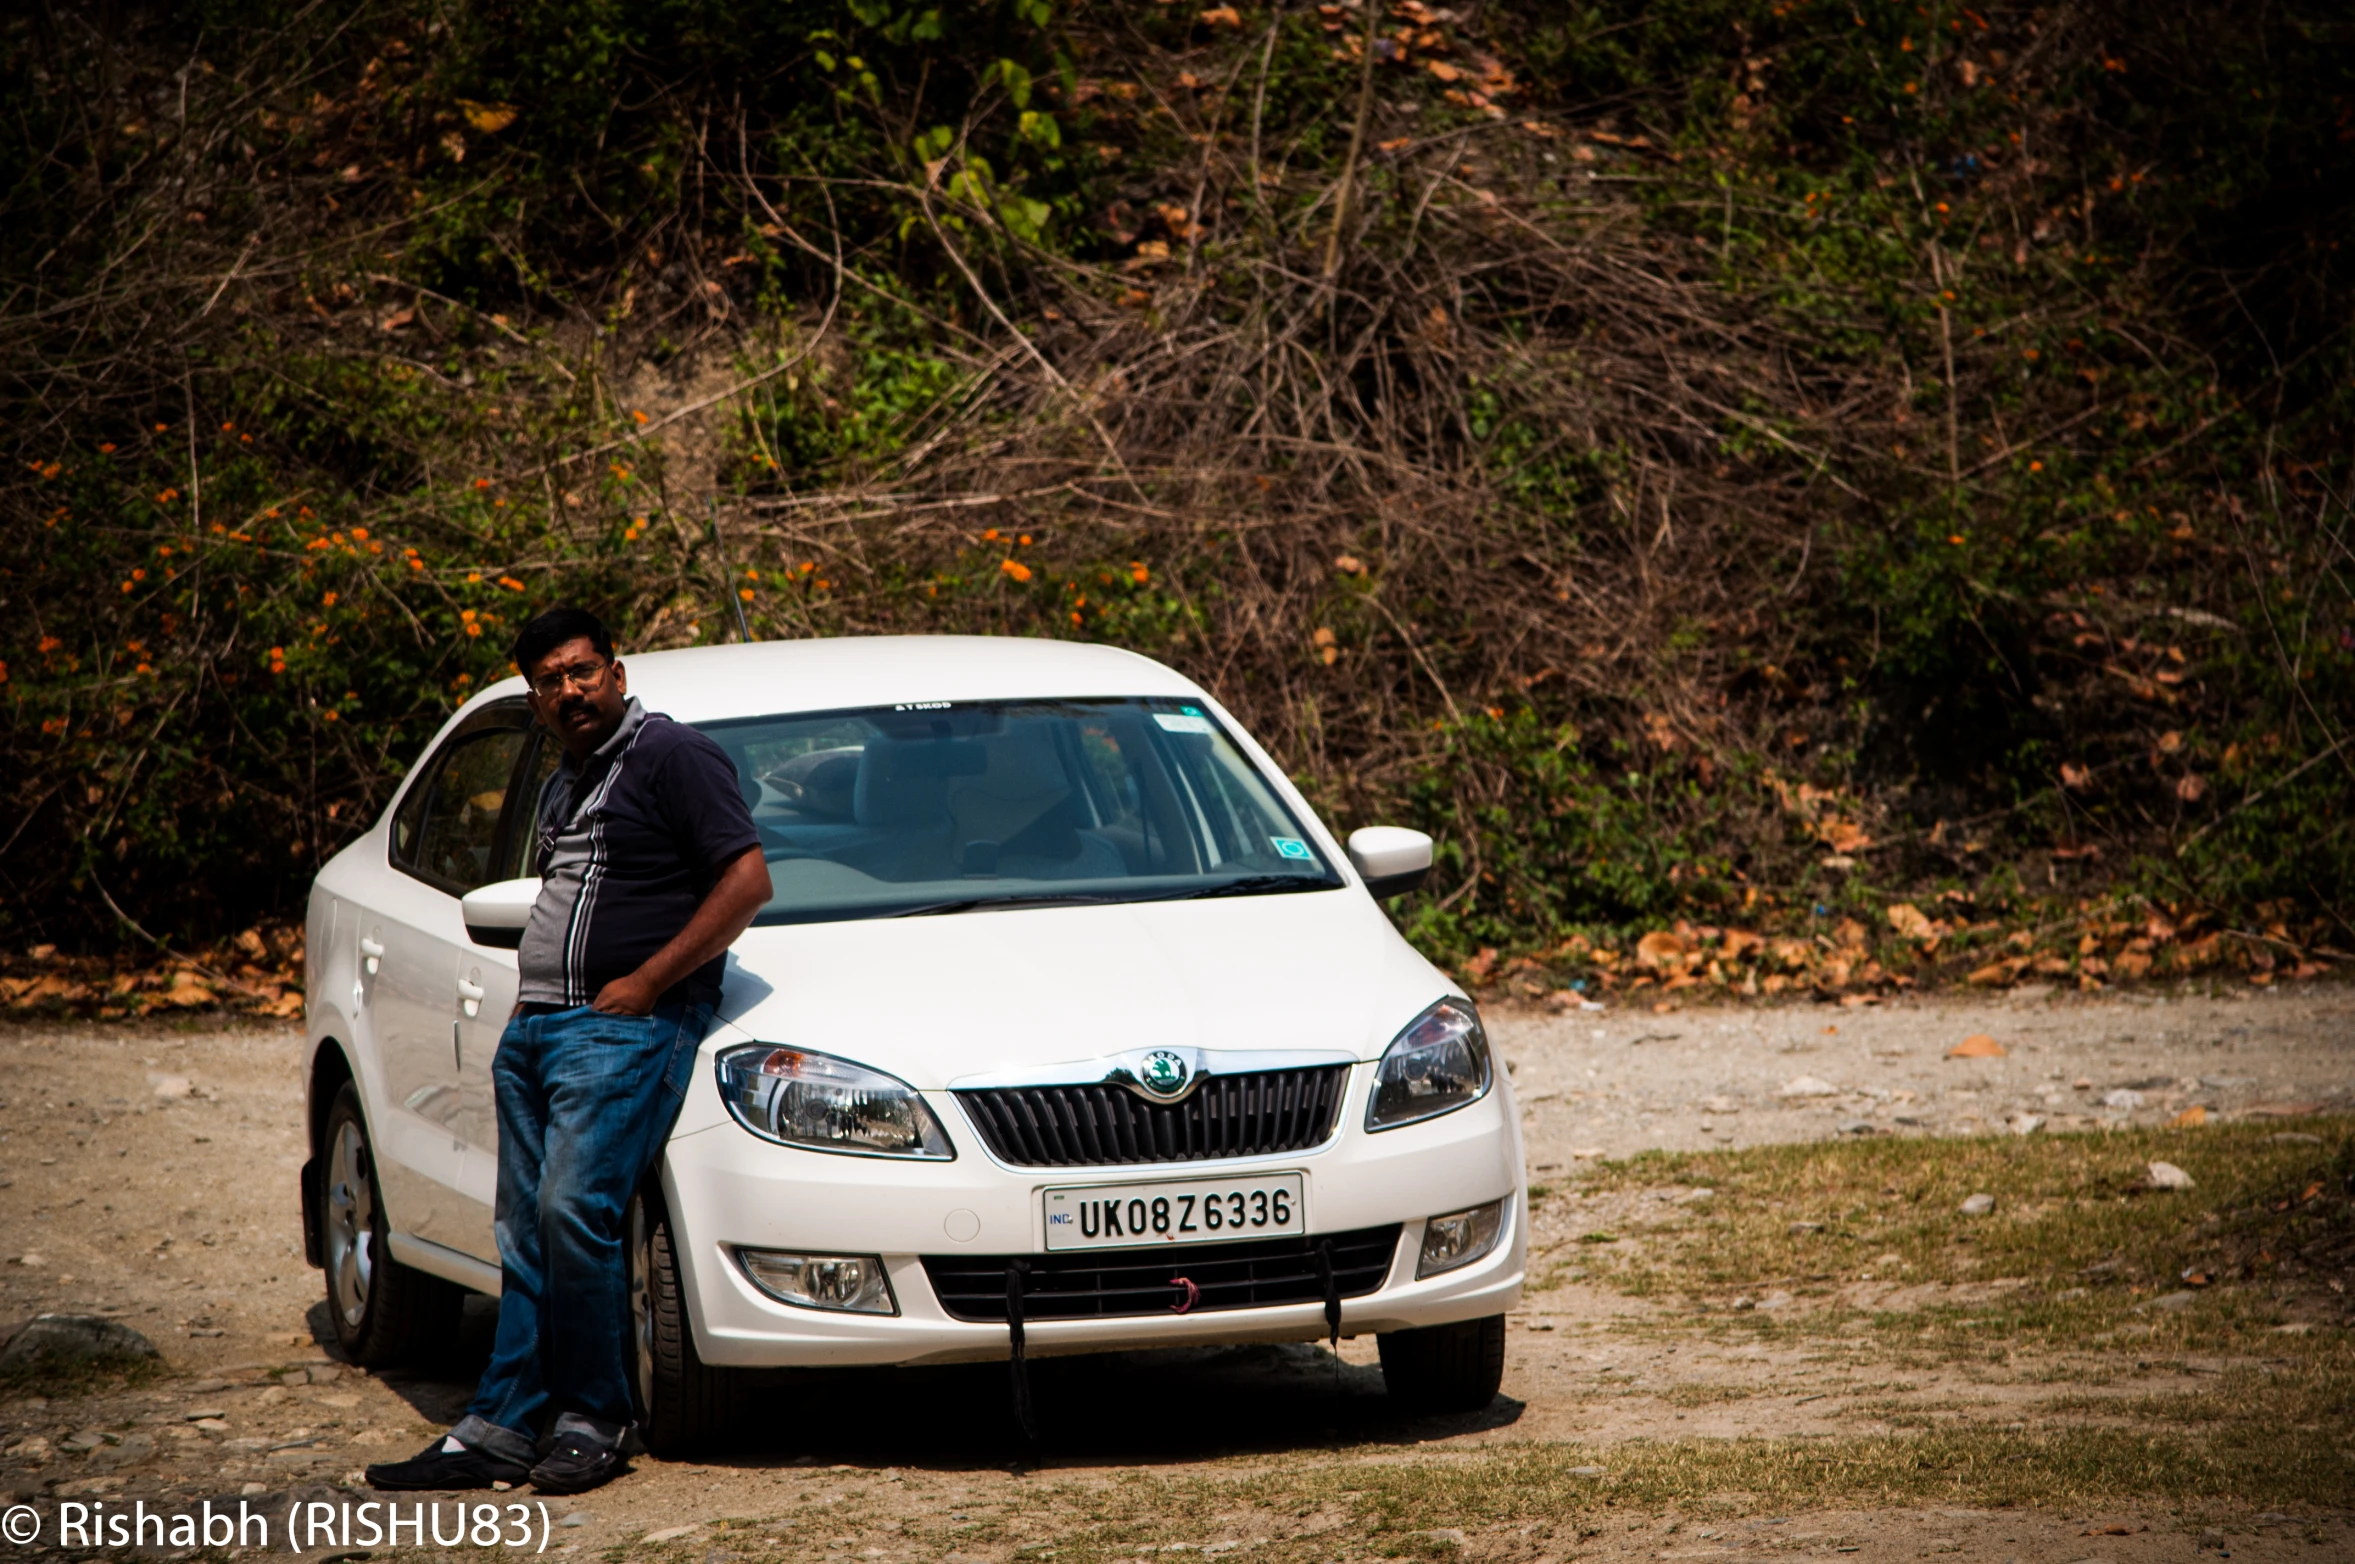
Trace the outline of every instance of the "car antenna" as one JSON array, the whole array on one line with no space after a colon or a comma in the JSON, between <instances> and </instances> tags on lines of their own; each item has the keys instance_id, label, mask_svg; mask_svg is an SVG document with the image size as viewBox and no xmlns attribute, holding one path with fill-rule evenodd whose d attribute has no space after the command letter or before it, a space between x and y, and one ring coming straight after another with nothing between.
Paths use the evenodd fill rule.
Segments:
<instances>
[{"instance_id":1,"label":"car antenna","mask_svg":"<svg viewBox=\"0 0 2355 1564\"><path fill-rule=\"evenodd\" d=\"M719 502L716 492L711 496L709 526L715 549L723 569L723 580L733 581L718 523ZM751 639L742 598L732 584L729 589L729 602L733 606L739 630L740 642L749 643Z\"/></svg>"}]
</instances>

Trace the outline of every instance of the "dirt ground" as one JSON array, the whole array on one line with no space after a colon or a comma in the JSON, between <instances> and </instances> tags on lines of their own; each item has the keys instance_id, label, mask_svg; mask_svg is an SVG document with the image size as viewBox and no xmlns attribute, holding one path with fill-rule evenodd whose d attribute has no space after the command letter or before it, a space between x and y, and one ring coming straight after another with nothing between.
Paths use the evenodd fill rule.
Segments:
<instances>
[{"instance_id":1,"label":"dirt ground","mask_svg":"<svg viewBox=\"0 0 2355 1564\"><path fill-rule=\"evenodd\" d=\"M1438 1470L1504 1447L1577 1446L1606 1481L1618 1447L1730 1439L1803 1440L1961 1419L2020 1428L2047 1416L2053 1362L1884 1362L1869 1341L1765 1345L1665 1331L1654 1304L1574 1281L1533 1296L1513 1318L1504 1397L1476 1417L1408 1421L1388 1412L1371 1338L1316 1346L1066 1360L1039 1366L1044 1447L1026 1454L1010 1439L1002 1367L852 1375L780 1389L738 1448L691 1463L642 1459L633 1475L584 1499L555 1504L552 1551L746 1559L745 1527L794 1554L987 1564L1046 1558L1063 1529L1141 1479L1348 1485L1347 1472L1421 1461ZM0 1029L0 1330L40 1311L105 1314L138 1328L163 1350L169 1372L138 1386L0 1401L0 1484L9 1502L214 1496L278 1505L306 1488L345 1496L363 1463L409 1454L458 1412L488 1344L489 1304L477 1305L443 1363L372 1375L334 1361L317 1274L300 1257L295 1175L302 1158L295 1027L149 1022ZM1859 1136L2033 1133L2168 1118L2196 1104L2221 1119L2355 1109L2355 989L2326 983L2284 991L1923 1000L1887 1005L1503 1014L1491 1019L1524 1107L1532 1179L1569 1192L1540 1206L1533 1241L1542 1257L1595 1219L1576 1199L1581 1164L1643 1150ZM2140 1513L1890 1508L1700 1517L1674 1506L1615 1510L1591 1525L1429 1531L1418 1556L1530 1561L1775 1553L1893 1559L1951 1553L2022 1562L2354 1556L2353 1513L2193 1517L2155 1500ZM1201 1533L1159 1551L1238 1551L1269 1545L1269 1512L1205 1510ZM2131 1361L2100 1376L2105 1396L2191 1388L2217 1364ZM1950 1046L1982 1033L2004 1045L2002 1058L1947 1059Z\"/></svg>"}]
</instances>

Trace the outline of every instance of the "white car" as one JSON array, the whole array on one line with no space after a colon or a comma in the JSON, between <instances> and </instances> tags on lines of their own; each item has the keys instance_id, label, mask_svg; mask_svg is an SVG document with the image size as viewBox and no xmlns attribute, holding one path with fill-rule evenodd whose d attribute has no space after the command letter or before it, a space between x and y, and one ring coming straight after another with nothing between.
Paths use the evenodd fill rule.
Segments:
<instances>
[{"instance_id":1,"label":"white car","mask_svg":"<svg viewBox=\"0 0 2355 1564\"><path fill-rule=\"evenodd\" d=\"M729 954L723 1001L663 1156L632 1209L630 1243L641 1423L657 1450L716 1433L747 1370L802 1365L900 1365L1376 1333L1390 1394L1417 1410L1474 1409L1494 1396L1526 1262L1526 1190L1513 1092L1469 999L1400 937L1376 902L1418 884L1432 862L1428 837L1384 827L1335 841L1281 771L1205 690L1160 664L1117 649L1044 640L909 637L737 645L627 656L631 694L712 736L735 761L768 857L776 894ZM394 1360L445 1337L463 1290L498 1292L492 1057L518 987L513 947L537 887L529 860L539 785L558 758L511 679L482 691L448 721L378 823L320 871L309 904L307 1239L343 1346L364 1364Z\"/></svg>"}]
</instances>

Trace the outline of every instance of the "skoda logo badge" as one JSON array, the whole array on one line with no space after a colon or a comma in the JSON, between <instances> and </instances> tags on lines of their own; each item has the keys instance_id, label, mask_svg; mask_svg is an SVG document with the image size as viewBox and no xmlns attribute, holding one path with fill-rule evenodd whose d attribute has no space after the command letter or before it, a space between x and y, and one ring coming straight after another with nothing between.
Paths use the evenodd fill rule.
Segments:
<instances>
[{"instance_id":1,"label":"skoda logo badge","mask_svg":"<svg viewBox=\"0 0 2355 1564\"><path fill-rule=\"evenodd\" d=\"M1181 1056L1169 1050L1157 1050L1145 1055L1139 1073L1140 1085L1157 1097L1172 1098L1184 1091L1190 1074L1189 1067Z\"/></svg>"}]
</instances>

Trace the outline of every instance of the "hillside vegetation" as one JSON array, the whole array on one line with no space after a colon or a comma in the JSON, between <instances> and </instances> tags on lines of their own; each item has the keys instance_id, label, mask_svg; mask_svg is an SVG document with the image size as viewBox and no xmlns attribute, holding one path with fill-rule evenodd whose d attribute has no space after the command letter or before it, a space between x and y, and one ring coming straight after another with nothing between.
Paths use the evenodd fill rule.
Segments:
<instances>
[{"instance_id":1,"label":"hillside vegetation","mask_svg":"<svg viewBox=\"0 0 2355 1564\"><path fill-rule=\"evenodd\" d=\"M637 650L753 636L961 631L1116 641L1201 678L1265 738L1336 824L1412 821L1441 838L1440 873L1400 914L1423 945L1476 980L1857 991L1944 975L2098 982L2211 967L2264 980L2355 948L2355 598L2350 582L2355 23L2340 4L1719 0L1230 6L1102 0L372 0L336 8L211 1L34 9L0 21L9 185L0 203L0 379L10 405L0 499L0 728L12 807L0 828L0 935L85 949L196 941L294 914L311 871L370 820L452 704L507 670L505 640L536 606L573 598L605 609Z\"/></svg>"}]
</instances>

